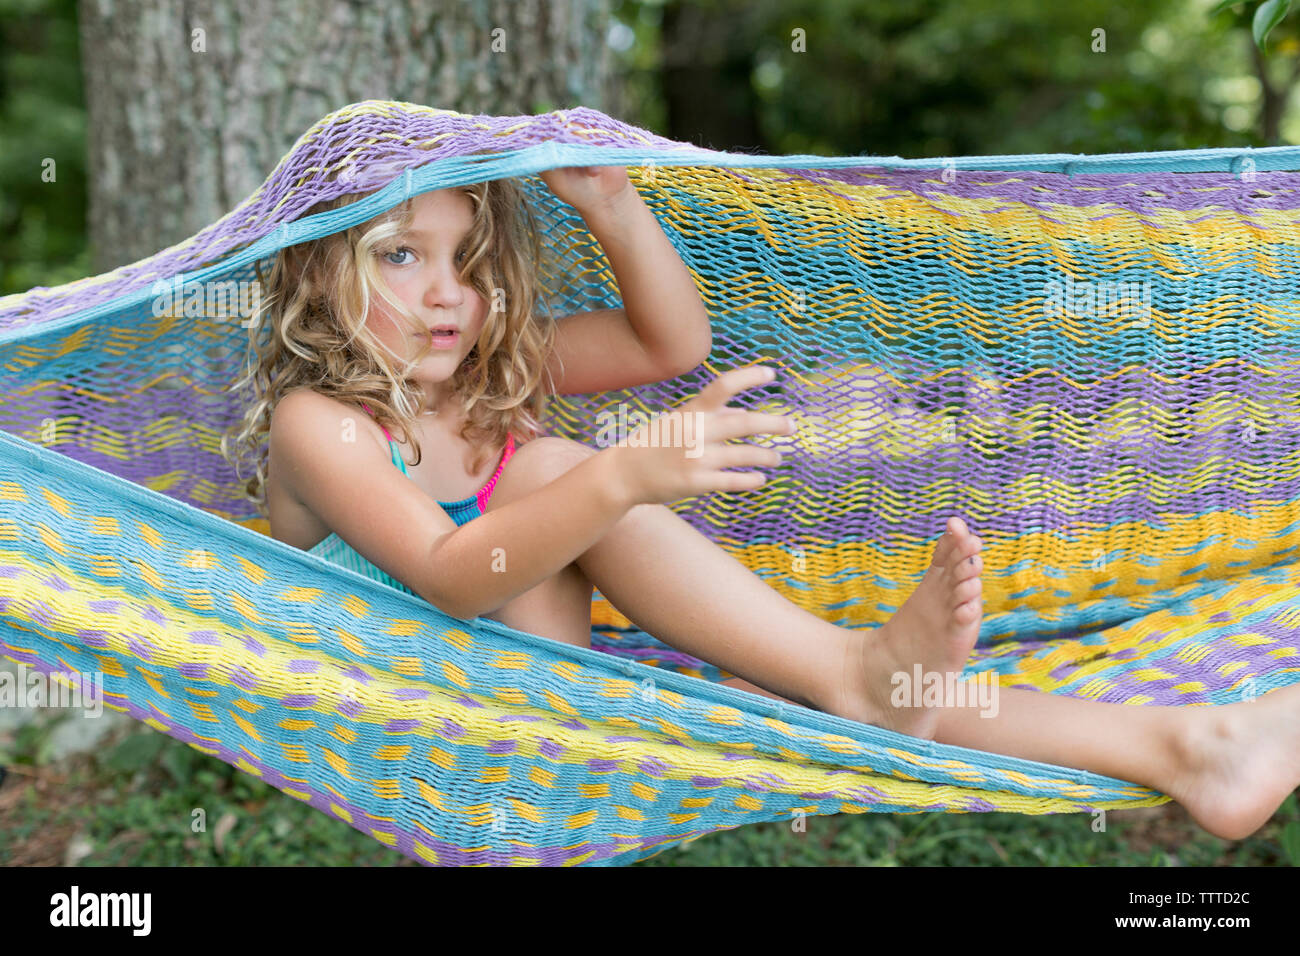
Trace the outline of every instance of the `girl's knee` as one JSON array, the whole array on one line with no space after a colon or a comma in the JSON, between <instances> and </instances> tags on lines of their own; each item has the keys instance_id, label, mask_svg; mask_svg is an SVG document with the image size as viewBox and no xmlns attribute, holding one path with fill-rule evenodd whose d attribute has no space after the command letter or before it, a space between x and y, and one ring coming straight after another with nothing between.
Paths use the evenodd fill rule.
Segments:
<instances>
[{"instance_id":1,"label":"girl's knee","mask_svg":"<svg viewBox=\"0 0 1300 956\"><path fill-rule=\"evenodd\" d=\"M488 504L488 509L528 493L554 480L580 463L596 454L597 450L578 442L556 436L543 436L532 439L520 446L502 471Z\"/></svg>"},{"instance_id":2,"label":"girl's knee","mask_svg":"<svg viewBox=\"0 0 1300 956\"><path fill-rule=\"evenodd\" d=\"M536 458L563 461L572 460L576 462L596 454L596 450L582 443L563 437L546 435L535 438L521 445L512 460L527 453Z\"/></svg>"}]
</instances>

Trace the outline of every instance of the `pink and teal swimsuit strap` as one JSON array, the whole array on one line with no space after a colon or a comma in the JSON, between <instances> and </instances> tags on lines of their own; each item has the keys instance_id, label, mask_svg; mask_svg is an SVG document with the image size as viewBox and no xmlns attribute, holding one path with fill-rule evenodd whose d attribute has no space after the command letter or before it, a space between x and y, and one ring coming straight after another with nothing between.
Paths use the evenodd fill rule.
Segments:
<instances>
[{"instance_id":1,"label":"pink and teal swimsuit strap","mask_svg":"<svg viewBox=\"0 0 1300 956\"><path fill-rule=\"evenodd\" d=\"M310 549L309 553L413 595L414 591L363 557L335 533L331 533ZM457 502L437 502L459 527L483 514L505 464L514 453L515 443L511 434L499 465L490 479L477 493ZM383 428L389 443L393 463L405 474L409 474L398 447L388 430ZM371 414L367 406L366 413Z\"/></svg>"},{"instance_id":2,"label":"pink and teal swimsuit strap","mask_svg":"<svg viewBox=\"0 0 1300 956\"><path fill-rule=\"evenodd\" d=\"M452 502L439 501L437 502L459 526L468 521L485 513L486 507L505 465L515 453L515 443L513 434L508 434L505 448L499 464L490 478L475 494L461 500ZM378 422L388 441L393 462L405 475L409 473L394 438L383 424ZM373 414L366 404L362 403L363 409L369 414Z\"/></svg>"}]
</instances>

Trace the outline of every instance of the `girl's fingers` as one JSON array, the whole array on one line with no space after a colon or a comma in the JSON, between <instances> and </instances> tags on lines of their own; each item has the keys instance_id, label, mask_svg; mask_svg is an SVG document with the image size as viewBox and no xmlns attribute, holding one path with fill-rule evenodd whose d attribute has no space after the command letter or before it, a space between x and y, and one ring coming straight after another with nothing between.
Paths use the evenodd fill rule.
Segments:
<instances>
[{"instance_id":1,"label":"girl's fingers","mask_svg":"<svg viewBox=\"0 0 1300 956\"><path fill-rule=\"evenodd\" d=\"M697 396L694 400L702 411L717 411L724 407L735 395L744 390L774 381L776 371L770 366L756 365L724 372L708 384Z\"/></svg>"},{"instance_id":2,"label":"girl's fingers","mask_svg":"<svg viewBox=\"0 0 1300 956\"><path fill-rule=\"evenodd\" d=\"M717 446L707 454L706 465L715 468L752 468L775 467L781 463L782 457L779 451L750 444L743 443Z\"/></svg>"},{"instance_id":3,"label":"girl's fingers","mask_svg":"<svg viewBox=\"0 0 1300 956\"><path fill-rule=\"evenodd\" d=\"M759 471L743 472L735 472L719 471L709 475L707 479L708 485L714 491L732 492L753 490L762 486L766 480L764 473Z\"/></svg>"},{"instance_id":4,"label":"girl's fingers","mask_svg":"<svg viewBox=\"0 0 1300 956\"><path fill-rule=\"evenodd\" d=\"M732 409L728 413L711 416L702 427L703 440L707 442L724 441L735 438L762 434L779 435L789 435L794 433L794 421L786 416L745 410Z\"/></svg>"}]
</instances>

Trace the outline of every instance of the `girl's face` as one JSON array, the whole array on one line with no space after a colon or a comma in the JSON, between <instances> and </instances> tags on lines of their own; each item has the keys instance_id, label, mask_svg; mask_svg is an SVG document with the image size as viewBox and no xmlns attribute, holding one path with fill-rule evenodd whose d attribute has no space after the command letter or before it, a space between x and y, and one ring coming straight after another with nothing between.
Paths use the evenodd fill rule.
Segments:
<instances>
[{"instance_id":1,"label":"girl's face","mask_svg":"<svg viewBox=\"0 0 1300 956\"><path fill-rule=\"evenodd\" d=\"M424 323L423 333L411 333L406 320L397 316L383 299L372 298L365 325L401 364L410 361L424 345L432 343L434 349L410 374L425 389L425 410L441 405L447 383L474 346L487 315L487 303L477 291L461 282L459 274L469 252L464 246L475 213L472 199L460 190L446 189L421 194L412 200L414 216L412 226L393 251L380 256L379 269L395 296Z\"/></svg>"}]
</instances>

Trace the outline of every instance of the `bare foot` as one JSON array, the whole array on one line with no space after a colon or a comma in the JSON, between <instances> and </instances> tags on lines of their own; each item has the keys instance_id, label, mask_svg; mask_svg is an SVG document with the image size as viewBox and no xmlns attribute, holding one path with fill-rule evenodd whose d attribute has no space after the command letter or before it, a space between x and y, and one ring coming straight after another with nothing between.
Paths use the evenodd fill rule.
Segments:
<instances>
[{"instance_id":1,"label":"bare foot","mask_svg":"<svg viewBox=\"0 0 1300 956\"><path fill-rule=\"evenodd\" d=\"M981 542L959 517L951 517L934 553L932 562L916 589L892 618L875 631L849 632L850 655L856 650L857 666L848 668L849 683L840 716L932 740L939 722L939 712L933 708L892 703L896 675L906 675L906 700L912 700L910 691L918 662L923 676L961 672L975 643L982 615Z\"/></svg>"},{"instance_id":2,"label":"bare foot","mask_svg":"<svg viewBox=\"0 0 1300 956\"><path fill-rule=\"evenodd\" d=\"M1189 708L1188 719L1174 752L1176 769L1173 782L1158 787L1186 809L1196 822L1213 835L1229 840L1245 839L1267 822L1284 799L1300 785L1300 684L1274 690L1252 701L1208 707Z\"/></svg>"}]
</instances>

